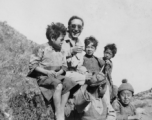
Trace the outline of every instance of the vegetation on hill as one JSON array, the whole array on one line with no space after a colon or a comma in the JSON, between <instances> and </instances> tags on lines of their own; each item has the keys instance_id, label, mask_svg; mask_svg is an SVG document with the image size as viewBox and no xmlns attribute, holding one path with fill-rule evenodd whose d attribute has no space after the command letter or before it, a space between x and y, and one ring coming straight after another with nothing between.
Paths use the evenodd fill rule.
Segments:
<instances>
[{"instance_id":1,"label":"vegetation on hill","mask_svg":"<svg viewBox=\"0 0 152 120\"><path fill-rule=\"evenodd\" d=\"M53 119L53 116L51 111L48 112L45 103L35 80L27 77L26 76L28 72L29 57L33 50L37 45L37 44L29 40L23 35L18 32L4 22L0 22L0 77L0 118L5 120L9 119L10 120L45 120L43 119L48 120Z\"/></svg>"},{"instance_id":2,"label":"vegetation on hill","mask_svg":"<svg viewBox=\"0 0 152 120\"><path fill-rule=\"evenodd\" d=\"M53 112L51 107L47 108L45 104L44 100L37 85L36 80L31 78L26 77L28 70L29 59L30 55L35 47L39 45L29 40L23 35L18 32L4 22L0 22L0 77L0 119L3 120L50 120L54 119L54 117ZM133 101L136 107L144 108L146 107L149 108L147 109L152 108L152 101L151 103L152 95L152 88L151 90L137 94L135 96Z\"/></svg>"}]
</instances>

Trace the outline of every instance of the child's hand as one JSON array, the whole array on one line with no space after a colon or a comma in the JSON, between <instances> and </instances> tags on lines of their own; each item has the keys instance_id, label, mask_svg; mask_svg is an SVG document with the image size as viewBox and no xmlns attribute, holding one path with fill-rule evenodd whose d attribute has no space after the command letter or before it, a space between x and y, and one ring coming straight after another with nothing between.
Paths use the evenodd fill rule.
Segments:
<instances>
[{"instance_id":1,"label":"child's hand","mask_svg":"<svg viewBox=\"0 0 152 120\"><path fill-rule=\"evenodd\" d=\"M48 76L52 75L50 76L55 76L55 74L56 72L52 70L50 70L47 72Z\"/></svg>"},{"instance_id":2,"label":"child's hand","mask_svg":"<svg viewBox=\"0 0 152 120\"><path fill-rule=\"evenodd\" d=\"M106 64L110 65L110 68L112 66L112 62L109 60L104 61L106 62Z\"/></svg>"},{"instance_id":3,"label":"child's hand","mask_svg":"<svg viewBox=\"0 0 152 120\"><path fill-rule=\"evenodd\" d=\"M91 80L92 78L92 74L90 73L86 73L85 78L87 80Z\"/></svg>"},{"instance_id":4,"label":"child's hand","mask_svg":"<svg viewBox=\"0 0 152 120\"><path fill-rule=\"evenodd\" d=\"M61 74L59 72L55 72L54 75L56 77Z\"/></svg>"}]
</instances>

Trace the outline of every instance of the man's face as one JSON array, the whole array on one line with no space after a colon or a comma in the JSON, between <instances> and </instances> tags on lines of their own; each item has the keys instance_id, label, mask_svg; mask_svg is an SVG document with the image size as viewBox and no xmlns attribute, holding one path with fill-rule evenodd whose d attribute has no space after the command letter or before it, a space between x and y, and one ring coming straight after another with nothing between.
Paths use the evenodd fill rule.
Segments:
<instances>
[{"instance_id":1,"label":"man's face","mask_svg":"<svg viewBox=\"0 0 152 120\"><path fill-rule=\"evenodd\" d=\"M94 53L96 49L93 45L92 41L91 43L86 46L85 51L86 49L86 54L90 56L92 56Z\"/></svg>"},{"instance_id":2,"label":"man's face","mask_svg":"<svg viewBox=\"0 0 152 120\"><path fill-rule=\"evenodd\" d=\"M132 92L128 90L123 90L122 92L121 90L120 96L120 100L123 104L127 105L131 102L132 96Z\"/></svg>"},{"instance_id":3,"label":"man's face","mask_svg":"<svg viewBox=\"0 0 152 120\"><path fill-rule=\"evenodd\" d=\"M73 19L71 22L70 26L69 24L69 32L72 38L76 38L77 39L80 35L82 31L83 27L82 22L80 19Z\"/></svg>"},{"instance_id":4,"label":"man's face","mask_svg":"<svg viewBox=\"0 0 152 120\"><path fill-rule=\"evenodd\" d=\"M61 34L60 35L57 39L56 37L56 41L55 39L52 40L55 46L59 49L61 49L61 45L62 46L65 35Z\"/></svg>"},{"instance_id":5,"label":"man's face","mask_svg":"<svg viewBox=\"0 0 152 120\"><path fill-rule=\"evenodd\" d=\"M104 51L104 56L105 60L110 60L113 56L113 54L111 50L110 49L106 49L108 50Z\"/></svg>"},{"instance_id":6,"label":"man's face","mask_svg":"<svg viewBox=\"0 0 152 120\"><path fill-rule=\"evenodd\" d=\"M99 92L99 97L103 98L101 97L103 97L105 93L107 88L107 84L106 83L101 85L100 85L98 90Z\"/></svg>"}]
</instances>

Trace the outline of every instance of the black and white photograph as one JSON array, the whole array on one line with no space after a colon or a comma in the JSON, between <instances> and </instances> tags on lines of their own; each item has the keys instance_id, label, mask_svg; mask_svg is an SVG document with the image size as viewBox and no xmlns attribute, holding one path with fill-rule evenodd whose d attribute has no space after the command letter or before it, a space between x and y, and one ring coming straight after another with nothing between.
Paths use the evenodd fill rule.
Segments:
<instances>
[{"instance_id":1,"label":"black and white photograph","mask_svg":"<svg viewBox=\"0 0 152 120\"><path fill-rule=\"evenodd\" d=\"M152 120L152 0L0 0L0 120Z\"/></svg>"}]
</instances>

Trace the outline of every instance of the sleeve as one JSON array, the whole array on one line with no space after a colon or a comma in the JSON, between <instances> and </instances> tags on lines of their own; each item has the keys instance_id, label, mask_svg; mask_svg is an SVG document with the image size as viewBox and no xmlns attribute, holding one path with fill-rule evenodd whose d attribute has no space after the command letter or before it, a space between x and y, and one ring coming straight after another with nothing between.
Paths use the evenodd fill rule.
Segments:
<instances>
[{"instance_id":1,"label":"sleeve","mask_svg":"<svg viewBox=\"0 0 152 120\"><path fill-rule=\"evenodd\" d=\"M63 60L61 61L63 61L62 65L62 69L66 72L68 68L66 59L66 55L65 54L62 50L63 54Z\"/></svg>"},{"instance_id":2,"label":"sleeve","mask_svg":"<svg viewBox=\"0 0 152 120\"><path fill-rule=\"evenodd\" d=\"M80 113L84 111L86 107L91 101L89 95L89 94L86 90L86 86L84 85L85 86L81 86L81 87L74 96L74 101L76 110Z\"/></svg>"},{"instance_id":3,"label":"sleeve","mask_svg":"<svg viewBox=\"0 0 152 120\"><path fill-rule=\"evenodd\" d=\"M116 113L116 116L117 120L128 120L128 115L122 114L121 115L120 107L119 103L116 101L114 101L112 105Z\"/></svg>"},{"instance_id":4,"label":"sleeve","mask_svg":"<svg viewBox=\"0 0 152 120\"><path fill-rule=\"evenodd\" d=\"M39 64L42 60L44 52L43 48L39 46L40 47L35 48L32 55L30 56L29 69L30 71L28 72L32 73L33 70L38 66L39 66Z\"/></svg>"},{"instance_id":5,"label":"sleeve","mask_svg":"<svg viewBox=\"0 0 152 120\"><path fill-rule=\"evenodd\" d=\"M79 54L80 57L78 58L80 59L78 65L78 67L82 66L84 61L84 52L80 53Z\"/></svg>"},{"instance_id":6,"label":"sleeve","mask_svg":"<svg viewBox=\"0 0 152 120\"><path fill-rule=\"evenodd\" d=\"M111 105L110 103L108 106L108 110L107 119L105 120L116 120L116 113L112 106Z\"/></svg>"},{"instance_id":7,"label":"sleeve","mask_svg":"<svg viewBox=\"0 0 152 120\"><path fill-rule=\"evenodd\" d=\"M67 40L65 40L62 45L62 47L61 52L62 50L65 54L65 56L71 56L72 55L71 50L72 52L72 48L70 48L69 44L65 41Z\"/></svg>"},{"instance_id":8,"label":"sleeve","mask_svg":"<svg viewBox=\"0 0 152 120\"><path fill-rule=\"evenodd\" d=\"M113 64L114 63L112 63L110 68L108 69L107 74L108 79L111 85L112 84L113 84L112 78L111 73L112 75Z\"/></svg>"}]
</instances>

